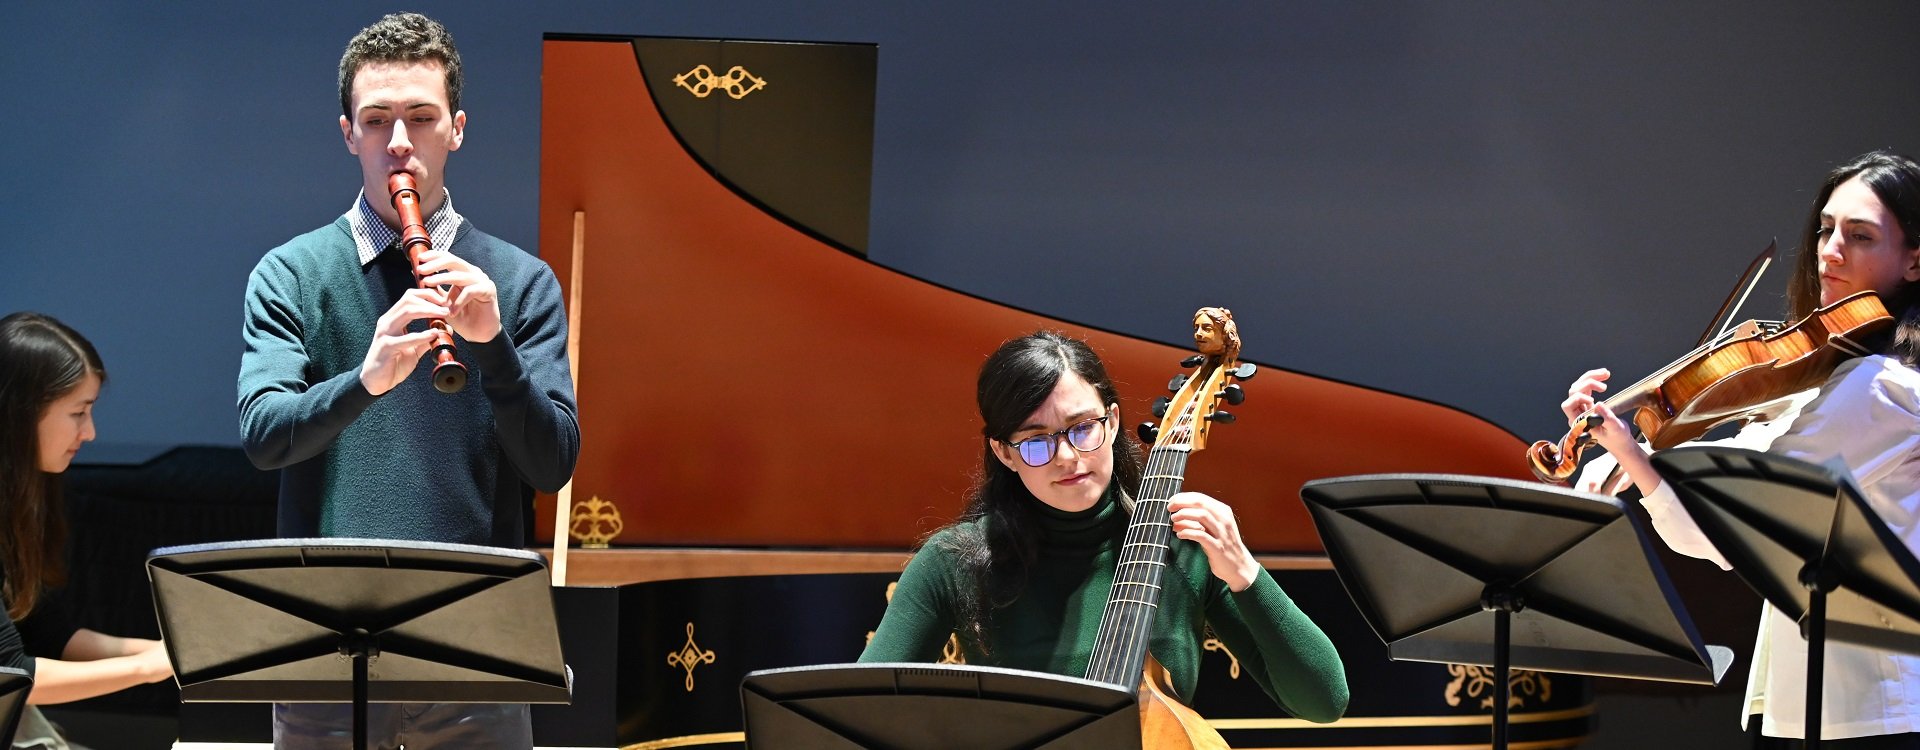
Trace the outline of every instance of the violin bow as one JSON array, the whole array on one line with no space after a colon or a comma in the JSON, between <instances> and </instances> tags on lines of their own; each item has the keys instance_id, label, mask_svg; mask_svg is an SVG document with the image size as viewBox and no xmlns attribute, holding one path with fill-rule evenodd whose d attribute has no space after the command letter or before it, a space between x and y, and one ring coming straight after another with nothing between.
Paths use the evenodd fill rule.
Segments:
<instances>
[{"instance_id":1,"label":"violin bow","mask_svg":"<svg viewBox=\"0 0 1920 750\"><path fill-rule=\"evenodd\" d=\"M1734 325L1739 311L1773 260L1776 253L1777 239L1773 239L1751 262L1698 341L1696 346L1703 346L1723 334Z\"/></svg>"}]
</instances>

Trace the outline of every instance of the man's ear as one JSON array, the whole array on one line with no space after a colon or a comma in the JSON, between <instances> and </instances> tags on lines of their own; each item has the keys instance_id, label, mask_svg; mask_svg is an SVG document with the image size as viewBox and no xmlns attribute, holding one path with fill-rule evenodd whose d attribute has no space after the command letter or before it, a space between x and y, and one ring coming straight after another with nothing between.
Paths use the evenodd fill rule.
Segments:
<instances>
[{"instance_id":1,"label":"man's ear","mask_svg":"<svg viewBox=\"0 0 1920 750\"><path fill-rule=\"evenodd\" d=\"M452 119L452 136L448 151L458 151L464 140L464 131L466 123L466 116L463 109L455 113Z\"/></svg>"},{"instance_id":2,"label":"man's ear","mask_svg":"<svg viewBox=\"0 0 1920 750\"><path fill-rule=\"evenodd\" d=\"M352 136L352 122L346 115L342 115L339 121L343 139L351 155L357 156L357 147Z\"/></svg>"}]
</instances>

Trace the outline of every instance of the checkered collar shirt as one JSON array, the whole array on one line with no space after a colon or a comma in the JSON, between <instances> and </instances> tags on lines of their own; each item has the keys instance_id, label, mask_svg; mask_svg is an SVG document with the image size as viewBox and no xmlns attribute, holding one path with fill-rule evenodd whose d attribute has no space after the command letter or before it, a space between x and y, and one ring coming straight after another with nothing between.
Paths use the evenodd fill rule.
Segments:
<instances>
[{"instance_id":1,"label":"checkered collar shirt","mask_svg":"<svg viewBox=\"0 0 1920 750\"><path fill-rule=\"evenodd\" d=\"M364 267L385 250L396 245L399 232L387 226L368 201L363 190L353 206L346 215L357 250L360 265ZM442 188L444 199L439 209L424 220L433 248L449 249L464 219L454 209L449 192Z\"/></svg>"}]
</instances>

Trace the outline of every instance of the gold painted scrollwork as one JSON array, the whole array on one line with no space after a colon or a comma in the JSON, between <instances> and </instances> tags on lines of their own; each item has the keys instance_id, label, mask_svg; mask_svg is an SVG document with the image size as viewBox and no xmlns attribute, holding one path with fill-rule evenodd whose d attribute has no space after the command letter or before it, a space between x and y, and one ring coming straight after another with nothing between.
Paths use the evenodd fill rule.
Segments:
<instances>
[{"instance_id":1,"label":"gold painted scrollwork","mask_svg":"<svg viewBox=\"0 0 1920 750\"><path fill-rule=\"evenodd\" d=\"M943 646L940 664L966 664L965 657L956 634L950 634L949 640Z\"/></svg>"},{"instance_id":2,"label":"gold painted scrollwork","mask_svg":"<svg viewBox=\"0 0 1920 750\"><path fill-rule=\"evenodd\" d=\"M693 672L698 665L714 663L716 656L715 652L711 650L702 650L694 640L695 625L689 621L686 626L687 640L679 651L668 654L667 659L668 666L677 666L685 669L685 691L692 692L694 688Z\"/></svg>"},{"instance_id":3,"label":"gold painted scrollwork","mask_svg":"<svg viewBox=\"0 0 1920 750\"><path fill-rule=\"evenodd\" d=\"M574 506L569 519L569 535L587 548L605 548L623 531L623 521L617 505L596 496Z\"/></svg>"},{"instance_id":4,"label":"gold painted scrollwork","mask_svg":"<svg viewBox=\"0 0 1920 750\"><path fill-rule=\"evenodd\" d=\"M1448 706L1460 706L1463 698L1478 699L1480 708L1491 710L1493 706L1494 681L1492 668L1464 665L1448 665L1448 672L1455 678L1448 683L1444 697ZM1510 670L1508 710L1523 708L1529 695L1542 704L1551 700L1551 679L1545 674L1527 670Z\"/></svg>"},{"instance_id":5,"label":"gold painted scrollwork","mask_svg":"<svg viewBox=\"0 0 1920 750\"><path fill-rule=\"evenodd\" d=\"M723 75L715 75L709 66L701 64L673 78L675 84L687 90L697 98L706 98L716 90L725 92L730 98L738 100L766 86L766 80L754 75L741 66L733 66Z\"/></svg>"},{"instance_id":6,"label":"gold painted scrollwork","mask_svg":"<svg viewBox=\"0 0 1920 750\"><path fill-rule=\"evenodd\" d=\"M942 656L938 663L945 664L966 664L965 656L956 634L952 634L942 648ZM888 584L885 594L885 598L889 604L898 584L897 581ZM866 642L870 643L876 631L867 631L866 636Z\"/></svg>"},{"instance_id":7,"label":"gold painted scrollwork","mask_svg":"<svg viewBox=\"0 0 1920 750\"><path fill-rule=\"evenodd\" d=\"M1237 658L1225 644L1217 636L1210 625L1205 629L1205 639L1202 644L1205 651L1218 651L1226 655L1230 660L1229 675L1231 679L1238 679L1241 674L1241 665Z\"/></svg>"}]
</instances>

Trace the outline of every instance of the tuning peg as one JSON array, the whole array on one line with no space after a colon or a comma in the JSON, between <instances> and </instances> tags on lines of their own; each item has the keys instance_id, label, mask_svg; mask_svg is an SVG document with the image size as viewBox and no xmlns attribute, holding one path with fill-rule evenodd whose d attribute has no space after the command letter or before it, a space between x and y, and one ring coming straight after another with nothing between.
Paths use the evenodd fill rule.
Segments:
<instances>
[{"instance_id":1,"label":"tuning peg","mask_svg":"<svg viewBox=\"0 0 1920 750\"><path fill-rule=\"evenodd\" d=\"M1164 418L1170 405L1170 399L1166 397L1161 397L1154 400L1151 407L1152 413L1156 418Z\"/></svg>"},{"instance_id":2,"label":"tuning peg","mask_svg":"<svg viewBox=\"0 0 1920 750\"><path fill-rule=\"evenodd\" d=\"M1202 363L1205 359L1204 355L1195 354L1184 359L1180 362L1180 366L1187 368L1195 367Z\"/></svg>"},{"instance_id":3,"label":"tuning peg","mask_svg":"<svg viewBox=\"0 0 1920 750\"><path fill-rule=\"evenodd\" d=\"M1187 374L1177 374L1169 381L1168 390L1171 392L1178 392L1188 380Z\"/></svg>"},{"instance_id":4,"label":"tuning peg","mask_svg":"<svg viewBox=\"0 0 1920 750\"><path fill-rule=\"evenodd\" d=\"M1142 422L1137 429L1137 434L1142 441L1149 444L1156 443L1159 430L1152 422Z\"/></svg>"},{"instance_id":5,"label":"tuning peg","mask_svg":"<svg viewBox=\"0 0 1920 750\"><path fill-rule=\"evenodd\" d=\"M1221 397L1230 405L1238 405L1244 402L1245 396L1243 389L1238 384L1229 384L1222 389Z\"/></svg>"},{"instance_id":6,"label":"tuning peg","mask_svg":"<svg viewBox=\"0 0 1920 750\"><path fill-rule=\"evenodd\" d=\"M1222 424L1232 424L1236 418L1232 413L1217 410L1206 415L1206 419Z\"/></svg>"},{"instance_id":7,"label":"tuning peg","mask_svg":"<svg viewBox=\"0 0 1920 750\"><path fill-rule=\"evenodd\" d=\"M1247 362L1241 362L1231 374L1238 380L1247 380L1252 378L1256 374L1257 368L1253 363Z\"/></svg>"}]
</instances>

